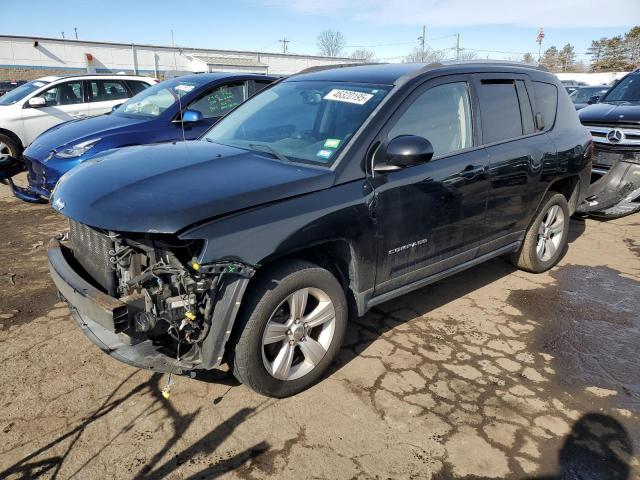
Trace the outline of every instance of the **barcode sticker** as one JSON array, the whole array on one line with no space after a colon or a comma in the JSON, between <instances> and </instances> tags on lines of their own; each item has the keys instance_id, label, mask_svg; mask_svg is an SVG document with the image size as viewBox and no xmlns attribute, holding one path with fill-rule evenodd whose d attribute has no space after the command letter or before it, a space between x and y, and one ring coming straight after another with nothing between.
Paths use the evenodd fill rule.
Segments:
<instances>
[{"instance_id":1,"label":"barcode sticker","mask_svg":"<svg viewBox=\"0 0 640 480\"><path fill-rule=\"evenodd\" d=\"M370 100L374 96L371 94L355 91L336 89L332 89L323 99L328 100L338 101L356 104L363 105Z\"/></svg>"}]
</instances>

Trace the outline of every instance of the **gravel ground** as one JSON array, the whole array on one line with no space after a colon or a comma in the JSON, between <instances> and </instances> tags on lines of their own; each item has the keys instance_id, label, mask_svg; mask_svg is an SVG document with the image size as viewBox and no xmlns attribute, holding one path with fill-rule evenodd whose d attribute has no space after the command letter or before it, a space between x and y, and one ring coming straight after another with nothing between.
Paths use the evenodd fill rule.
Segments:
<instances>
[{"instance_id":1,"label":"gravel ground","mask_svg":"<svg viewBox=\"0 0 640 480\"><path fill-rule=\"evenodd\" d=\"M542 276L520 272L500 258L380 306L361 319L352 319L340 357L322 383L295 397L279 401L254 394L221 370L202 380L176 378L170 400L160 395L166 376L130 368L104 355L81 334L56 296L46 271L46 240L66 225L48 206L21 205L0 188L0 385L0 478L168 478L399 478L628 479L639 475L640 421L640 214L610 222L572 220L570 249L559 266Z\"/></svg>"}]
</instances>

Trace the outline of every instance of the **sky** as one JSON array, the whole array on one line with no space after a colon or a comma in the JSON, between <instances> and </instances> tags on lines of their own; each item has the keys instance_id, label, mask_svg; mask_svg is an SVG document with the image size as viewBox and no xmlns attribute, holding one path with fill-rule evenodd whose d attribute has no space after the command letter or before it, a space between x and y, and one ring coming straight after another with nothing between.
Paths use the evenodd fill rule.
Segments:
<instances>
[{"instance_id":1,"label":"sky","mask_svg":"<svg viewBox=\"0 0 640 480\"><path fill-rule=\"evenodd\" d=\"M536 34L539 27L544 27L545 35L541 50L553 45L560 48L567 43L573 44L579 59L587 59L584 55L592 40L623 34L635 25L640 25L640 0L536 0L532 1L484 0L172 0L137 1L111 0L107 2L82 0L30 1L10 2L10 8L2 10L3 34L61 37L74 38L74 27L78 27L78 39L171 45L173 32L175 43L180 46L273 52L282 51L281 39L287 38L289 53L318 54L316 38L323 29L339 30L345 36L347 55L360 46L373 50L379 60L399 61L417 45L422 25L426 26L427 47L452 56L456 33L460 35L460 48L474 49L479 58L518 59L527 51L537 56Z\"/></svg>"}]
</instances>

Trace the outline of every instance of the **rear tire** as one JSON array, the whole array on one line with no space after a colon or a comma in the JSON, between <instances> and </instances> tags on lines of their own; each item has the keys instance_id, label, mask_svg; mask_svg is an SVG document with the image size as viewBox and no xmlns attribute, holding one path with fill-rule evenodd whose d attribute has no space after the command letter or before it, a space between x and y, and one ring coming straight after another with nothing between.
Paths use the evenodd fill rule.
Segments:
<instances>
[{"instance_id":1,"label":"rear tire","mask_svg":"<svg viewBox=\"0 0 640 480\"><path fill-rule=\"evenodd\" d=\"M293 395L313 385L327 369L340 349L348 318L348 309L344 291L337 279L328 271L312 263L301 261L292 261L262 274L250 288L244 303L235 337L236 341L230 360L233 373L238 380L260 394L280 398Z\"/></svg>"},{"instance_id":2,"label":"rear tire","mask_svg":"<svg viewBox=\"0 0 640 480\"><path fill-rule=\"evenodd\" d=\"M21 152L21 149L14 139L4 134L0 134L0 156L5 155L10 155L15 158L18 158Z\"/></svg>"},{"instance_id":3,"label":"rear tire","mask_svg":"<svg viewBox=\"0 0 640 480\"><path fill-rule=\"evenodd\" d=\"M553 267L559 260L567 246L570 215L567 200L562 194L554 192L547 192L536 215L527 229L523 243L520 249L512 258L512 262L520 269L534 273L541 273Z\"/></svg>"}]
</instances>

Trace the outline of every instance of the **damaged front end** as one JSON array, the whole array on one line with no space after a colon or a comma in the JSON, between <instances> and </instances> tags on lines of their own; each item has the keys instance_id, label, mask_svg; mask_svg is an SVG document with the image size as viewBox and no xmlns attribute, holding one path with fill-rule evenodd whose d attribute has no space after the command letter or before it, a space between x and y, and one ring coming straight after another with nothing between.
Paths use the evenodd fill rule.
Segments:
<instances>
[{"instance_id":1,"label":"damaged front end","mask_svg":"<svg viewBox=\"0 0 640 480\"><path fill-rule=\"evenodd\" d=\"M14 184L12 177L27 170L27 168L23 160L7 155L0 155L0 183L7 185L11 190L12 194L17 198L26 202L33 203L46 203L47 199L43 198L40 194L36 192L29 187L21 187Z\"/></svg>"},{"instance_id":2,"label":"damaged front end","mask_svg":"<svg viewBox=\"0 0 640 480\"><path fill-rule=\"evenodd\" d=\"M197 264L197 258L205 243L197 240L183 241L172 235L154 234L125 234L98 230L71 220L68 236L51 241L48 252L51 275L62 296L68 303L74 318L89 338L104 351L115 358L131 365L163 372L183 373L197 369L212 369L220 365L242 296L255 268L242 262L228 261L205 265Z\"/></svg>"},{"instance_id":3,"label":"damaged front end","mask_svg":"<svg viewBox=\"0 0 640 480\"><path fill-rule=\"evenodd\" d=\"M640 210L640 130L595 126L587 126L591 131L594 142L594 149L592 175L592 181L585 200L578 208L578 212L592 215L613 218L630 214Z\"/></svg>"}]
</instances>

